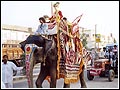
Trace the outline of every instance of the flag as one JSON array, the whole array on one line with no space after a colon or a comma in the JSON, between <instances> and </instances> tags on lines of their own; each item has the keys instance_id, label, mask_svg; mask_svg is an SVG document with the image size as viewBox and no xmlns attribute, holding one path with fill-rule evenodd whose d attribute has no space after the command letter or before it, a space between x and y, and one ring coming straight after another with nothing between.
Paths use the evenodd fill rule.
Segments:
<instances>
[{"instance_id":1,"label":"flag","mask_svg":"<svg viewBox=\"0 0 120 90\"><path fill-rule=\"evenodd\" d=\"M81 19L81 18L83 14L82 14L76 18L72 23L74 24L78 24Z\"/></svg>"},{"instance_id":2,"label":"flag","mask_svg":"<svg viewBox=\"0 0 120 90\"><path fill-rule=\"evenodd\" d=\"M74 35L78 30L79 32L79 28L78 24L81 19L81 18L83 14L82 14L76 18L72 23L73 24L72 27L72 35Z\"/></svg>"}]
</instances>

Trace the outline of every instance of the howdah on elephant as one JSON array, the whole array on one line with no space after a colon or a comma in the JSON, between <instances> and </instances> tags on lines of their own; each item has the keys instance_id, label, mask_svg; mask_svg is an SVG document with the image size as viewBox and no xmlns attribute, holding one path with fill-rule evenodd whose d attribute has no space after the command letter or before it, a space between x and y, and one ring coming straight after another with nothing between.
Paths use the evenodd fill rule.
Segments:
<instances>
[{"instance_id":1,"label":"howdah on elephant","mask_svg":"<svg viewBox=\"0 0 120 90\"><path fill-rule=\"evenodd\" d=\"M37 88L42 88L42 84L44 80L45 80L47 76L50 76L50 88L56 88L57 76L57 62L58 58L57 51L58 51L57 44L56 35L52 35L53 39L51 40L44 37L40 35L30 35L26 40L20 43L22 50L26 52L24 53L29 53L29 52L31 48L32 54L31 53L30 65L29 63L30 67L28 68L30 68L27 72L29 73L27 74L29 77L28 83L30 83L29 86L31 88L33 88L33 76L32 78L33 71L32 71L35 64L40 63L41 63L41 67L39 68L41 68L37 79L35 83ZM84 79L84 64L82 67L82 71L79 75L81 86L81 88L86 88L86 83ZM64 83L64 88L69 88L70 86L70 84L68 84ZM36 46L34 49L32 45L30 49L29 46L29 44L30 46L31 44ZM28 47L25 46L28 45ZM28 52L25 51L27 50Z\"/></svg>"}]
</instances>

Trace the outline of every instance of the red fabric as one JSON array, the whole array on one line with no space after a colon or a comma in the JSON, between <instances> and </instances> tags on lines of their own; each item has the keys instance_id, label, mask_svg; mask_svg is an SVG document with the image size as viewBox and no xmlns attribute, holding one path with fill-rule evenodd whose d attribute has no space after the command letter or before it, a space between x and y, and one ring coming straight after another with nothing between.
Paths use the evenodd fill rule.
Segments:
<instances>
[{"instance_id":1,"label":"red fabric","mask_svg":"<svg viewBox=\"0 0 120 90\"><path fill-rule=\"evenodd\" d=\"M80 39L76 37L74 39L75 48L75 52L79 51L80 49L79 45L77 45L77 42L80 42Z\"/></svg>"},{"instance_id":2,"label":"red fabric","mask_svg":"<svg viewBox=\"0 0 120 90\"><path fill-rule=\"evenodd\" d=\"M58 15L60 16L60 20L63 16L61 11L60 11L58 11ZM51 18L48 19L51 20L55 18L53 15ZM57 12L53 13L56 14L56 13Z\"/></svg>"},{"instance_id":3,"label":"red fabric","mask_svg":"<svg viewBox=\"0 0 120 90\"><path fill-rule=\"evenodd\" d=\"M60 17L60 20L63 16L61 11L60 10L58 13Z\"/></svg>"},{"instance_id":4,"label":"red fabric","mask_svg":"<svg viewBox=\"0 0 120 90\"><path fill-rule=\"evenodd\" d=\"M53 16L48 19L50 20L54 17Z\"/></svg>"},{"instance_id":5,"label":"red fabric","mask_svg":"<svg viewBox=\"0 0 120 90\"><path fill-rule=\"evenodd\" d=\"M72 64L73 65L76 61L75 57L75 53L71 48L70 51L67 53L66 58L66 63L70 65Z\"/></svg>"},{"instance_id":6,"label":"red fabric","mask_svg":"<svg viewBox=\"0 0 120 90\"><path fill-rule=\"evenodd\" d=\"M55 27L56 23L48 23L48 29L51 30Z\"/></svg>"}]
</instances>

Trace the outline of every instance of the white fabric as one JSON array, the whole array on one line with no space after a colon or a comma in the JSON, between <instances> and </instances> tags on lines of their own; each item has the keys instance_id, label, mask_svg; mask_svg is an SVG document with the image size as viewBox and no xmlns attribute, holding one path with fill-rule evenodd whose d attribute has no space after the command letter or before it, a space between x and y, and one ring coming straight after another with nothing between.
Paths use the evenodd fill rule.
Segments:
<instances>
[{"instance_id":1,"label":"white fabric","mask_svg":"<svg viewBox=\"0 0 120 90\"><path fill-rule=\"evenodd\" d=\"M114 48L113 51L113 53L118 52L117 48Z\"/></svg>"},{"instance_id":2,"label":"white fabric","mask_svg":"<svg viewBox=\"0 0 120 90\"><path fill-rule=\"evenodd\" d=\"M109 58L109 52L106 52L105 55L107 55ZM112 57L113 56L113 52L110 52L110 56Z\"/></svg>"},{"instance_id":3,"label":"white fabric","mask_svg":"<svg viewBox=\"0 0 120 90\"><path fill-rule=\"evenodd\" d=\"M100 51L99 57L104 57L106 52L102 51L101 53Z\"/></svg>"},{"instance_id":4,"label":"white fabric","mask_svg":"<svg viewBox=\"0 0 120 90\"><path fill-rule=\"evenodd\" d=\"M12 84L13 82L13 70L17 70L17 67L13 62L7 61L7 64L4 64L2 61L2 80L4 83L5 85L7 83ZM10 84L10 86L11 86L11 85Z\"/></svg>"},{"instance_id":5,"label":"white fabric","mask_svg":"<svg viewBox=\"0 0 120 90\"><path fill-rule=\"evenodd\" d=\"M91 53L93 59L95 59L95 51L93 49Z\"/></svg>"},{"instance_id":6,"label":"white fabric","mask_svg":"<svg viewBox=\"0 0 120 90\"><path fill-rule=\"evenodd\" d=\"M19 71L23 69L23 67L17 67L18 72Z\"/></svg>"},{"instance_id":7,"label":"white fabric","mask_svg":"<svg viewBox=\"0 0 120 90\"><path fill-rule=\"evenodd\" d=\"M57 34L57 25L54 25L56 26L52 29L48 29L48 30L47 34L50 35Z\"/></svg>"},{"instance_id":8,"label":"white fabric","mask_svg":"<svg viewBox=\"0 0 120 90\"><path fill-rule=\"evenodd\" d=\"M36 32L33 33L33 35L42 35L40 34L45 35L50 35L57 34L57 25L52 25L52 23L43 23L47 26L45 28L41 30L40 28L39 30L40 26L38 28L36 31ZM54 28L49 28L49 27L53 27Z\"/></svg>"},{"instance_id":9,"label":"white fabric","mask_svg":"<svg viewBox=\"0 0 120 90\"><path fill-rule=\"evenodd\" d=\"M42 23L44 24L39 25L37 30L36 31L35 33L34 31L34 35L45 34L47 34L48 30L47 32L48 28L48 27L47 23Z\"/></svg>"}]
</instances>

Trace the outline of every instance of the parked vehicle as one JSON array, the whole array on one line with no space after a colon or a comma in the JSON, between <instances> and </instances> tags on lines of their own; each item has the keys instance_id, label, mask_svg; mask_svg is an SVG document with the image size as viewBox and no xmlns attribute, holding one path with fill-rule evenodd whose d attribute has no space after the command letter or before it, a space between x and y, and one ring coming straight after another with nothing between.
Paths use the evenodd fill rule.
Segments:
<instances>
[{"instance_id":1,"label":"parked vehicle","mask_svg":"<svg viewBox=\"0 0 120 90\"><path fill-rule=\"evenodd\" d=\"M107 52L108 50L109 49L113 49L115 44L117 46L119 45L116 43L110 43L112 44L107 44L106 47Z\"/></svg>"},{"instance_id":2,"label":"parked vehicle","mask_svg":"<svg viewBox=\"0 0 120 90\"><path fill-rule=\"evenodd\" d=\"M23 54L23 50L19 47L19 44L2 44L2 57L4 55L8 55L8 60L13 62L14 63L18 66L22 66L20 65L21 61L21 55Z\"/></svg>"},{"instance_id":3,"label":"parked vehicle","mask_svg":"<svg viewBox=\"0 0 120 90\"><path fill-rule=\"evenodd\" d=\"M110 81L113 81L116 74L117 76L118 74L118 62L117 57L114 63L110 60L105 58L106 59L99 59L94 61L94 66L89 68L87 71L87 76L88 80L93 80L94 78L94 76L107 77L108 77L109 82Z\"/></svg>"}]
</instances>

